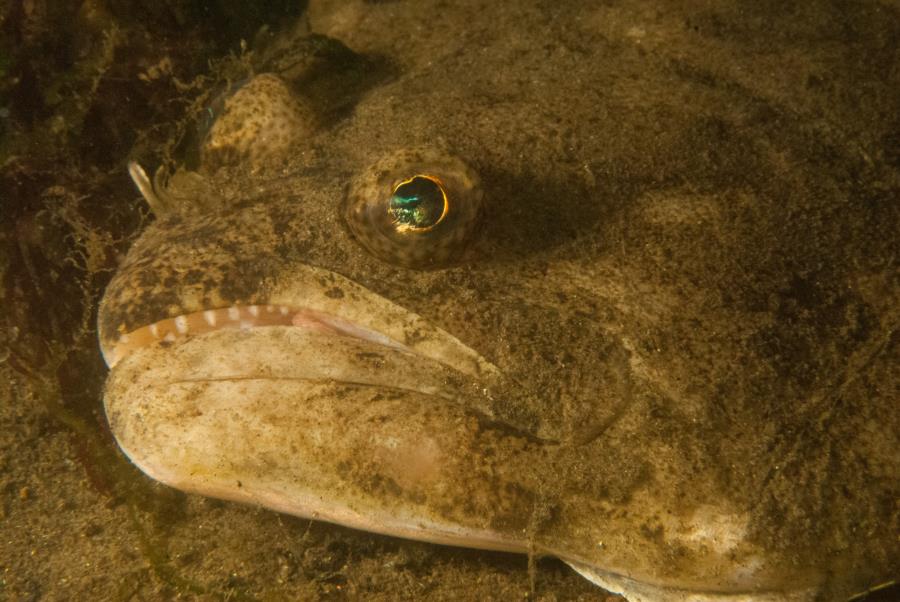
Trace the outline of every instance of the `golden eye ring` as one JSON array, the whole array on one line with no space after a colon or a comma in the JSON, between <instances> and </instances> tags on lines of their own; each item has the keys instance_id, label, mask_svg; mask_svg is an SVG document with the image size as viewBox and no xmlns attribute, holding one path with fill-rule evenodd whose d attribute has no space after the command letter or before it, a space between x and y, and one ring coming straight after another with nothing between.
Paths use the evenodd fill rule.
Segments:
<instances>
[{"instance_id":1,"label":"golden eye ring","mask_svg":"<svg viewBox=\"0 0 900 602\"><path fill-rule=\"evenodd\" d=\"M447 215L450 206L445 187L438 177L425 174L417 174L398 183L394 188L390 199L387 205L387 209L393 223L399 232L422 233L428 232L440 224Z\"/></svg>"}]
</instances>

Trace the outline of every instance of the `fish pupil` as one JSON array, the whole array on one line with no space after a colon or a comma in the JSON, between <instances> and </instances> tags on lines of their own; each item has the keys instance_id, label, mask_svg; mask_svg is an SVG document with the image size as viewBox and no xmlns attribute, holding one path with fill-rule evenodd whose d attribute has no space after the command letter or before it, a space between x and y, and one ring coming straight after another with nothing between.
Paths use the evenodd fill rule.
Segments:
<instances>
[{"instance_id":1,"label":"fish pupil","mask_svg":"<svg viewBox=\"0 0 900 602\"><path fill-rule=\"evenodd\" d=\"M430 176L421 176L417 175L397 185L391 197L388 210L393 222L401 229L413 229L418 230L431 228L441 221L447 211L447 199L439 180Z\"/></svg>"}]
</instances>

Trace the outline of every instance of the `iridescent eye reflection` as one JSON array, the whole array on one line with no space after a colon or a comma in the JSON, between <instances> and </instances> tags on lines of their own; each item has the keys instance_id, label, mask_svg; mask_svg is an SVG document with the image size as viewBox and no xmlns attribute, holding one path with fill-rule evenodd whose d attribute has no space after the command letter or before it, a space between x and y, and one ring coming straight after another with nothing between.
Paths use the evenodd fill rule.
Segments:
<instances>
[{"instance_id":1,"label":"iridescent eye reflection","mask_svg":"<svg viewBox=\"0 0 900 602\"><path fill-rule=\"evenodd\" d=\"M403 231L423 232L432 228L441 222L447 214L449 205L446 193L440 180L434 176L424 175L417 175L398 184L394 190L389 203L388 211L398 230Z\"/></svg>"}]
</instances>

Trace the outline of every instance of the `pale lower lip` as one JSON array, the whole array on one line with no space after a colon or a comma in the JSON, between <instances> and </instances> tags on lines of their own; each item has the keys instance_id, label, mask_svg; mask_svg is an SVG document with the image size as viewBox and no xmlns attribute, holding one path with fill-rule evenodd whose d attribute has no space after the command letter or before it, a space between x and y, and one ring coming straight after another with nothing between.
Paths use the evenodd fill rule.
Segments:
<instances>
[{"instance_id":1,"label":"pale lower lip","mask_svg":"<svg viewBox=\"0 0 900 602\"><path fill-rule=\"evenodd\" d=\"M103 351L106 362L110 368L134 350L160 342L171 343L224 328L245 329L272 326L290 326L362 339L385 346L411 352L409 347L379 332L363 327L334 315L307 308L299 308L280 305L236 305L228 307L204 310L161 320L149 325L121 335L115 344L105 346Z\"/></svg>"}]
</instances>

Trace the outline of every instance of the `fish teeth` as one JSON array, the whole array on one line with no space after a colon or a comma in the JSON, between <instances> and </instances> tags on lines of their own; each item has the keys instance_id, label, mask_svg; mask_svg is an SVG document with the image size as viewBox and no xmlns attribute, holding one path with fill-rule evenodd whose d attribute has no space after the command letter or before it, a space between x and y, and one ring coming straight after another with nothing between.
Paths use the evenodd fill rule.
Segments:
<instances>
[{"instance_id":1,"label":"fish teeth","mask_svg":"<svg viewBox=\"0 0 900 602\"><path fill-rule=\"evenodd\" d=\"M221 328L237 328L246 330L258 327L295 325L313 329L328 329L341 333L345 331L319 318L316 312L302 311L290 306L268 304L264 305L236 305L214 309L208 309L167 318L127 333L120 333L116 344L117 348L105 352L108 364L112 366L133 350L159 342L172 343L193 336L199 336Z\"/></svg>"}]
</instances>

